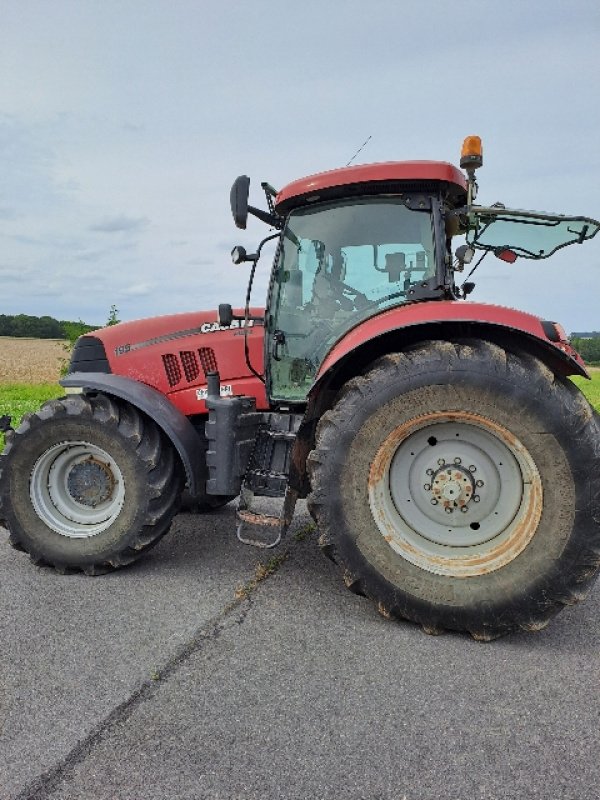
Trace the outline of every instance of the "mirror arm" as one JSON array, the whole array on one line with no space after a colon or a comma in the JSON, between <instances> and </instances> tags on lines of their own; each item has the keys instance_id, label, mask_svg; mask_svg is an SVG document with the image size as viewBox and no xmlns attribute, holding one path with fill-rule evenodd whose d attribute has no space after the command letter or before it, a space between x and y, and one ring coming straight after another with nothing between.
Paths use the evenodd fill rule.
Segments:
<instances>
[{"instance_id":1,"label":"mirror arm","mask_svg":"<svg viewBox=\"0 0 600 800\"><path fill-rule=\"evenodd\" d=\"M267 212L252 206L248 206L248 212L267 224L278 229L281 229L283 225L283 219L279 216Z\"/></svg>"}]
</instances>

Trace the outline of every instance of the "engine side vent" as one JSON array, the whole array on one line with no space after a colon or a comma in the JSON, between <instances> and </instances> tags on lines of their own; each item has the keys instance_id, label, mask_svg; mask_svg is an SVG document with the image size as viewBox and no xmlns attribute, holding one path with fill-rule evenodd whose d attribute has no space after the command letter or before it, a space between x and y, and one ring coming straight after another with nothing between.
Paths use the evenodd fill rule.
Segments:
<instances>
[{"instance_id":1,"label":"engine side vent","mask_svg":"<svg viewBox=\"0 0 600 800\"><path fill-rule=\"evenodd\" d=\"M172 387L180 383L182 376L180 365L177 356L173 354L164 354L162 358L167 378L170 386Z\"/></svg>"},{"instance_id":2,"label":"engine side vent","mask_svg":"<svg viewBox=\"0 0 600 800\"><path fill-rule=\"evenodd\" d=\"M206 376L210 372L214 372L219 371L215 354L212 348L199 348L198 353L203 370Z\"/></svg>"},{"instance_id":3,"label":"engine side vent","mask_svg":"<svg viewBox=\"0 0 600 800\"><path fill-rule=\"evenodd\" d=\"M197 356L195 351L181 351L177 354L164 354L162 358L167 378L170 386L174 387L181 383L184 377L189 384L197 381L201 373L200 366L206 376L210 372L214 372L218 370L217 360L213 348L199 348Z\"/></svg>"},{"instance_id":4,"label":"engine side vent","mask_svg":"<svg viewBox=\"0 0 600 800\"><path fill-rule=\"evenodd\" d=\"M180 356L186 380L190 382L194 381L198 376L200 371L196 354L192 351L180 351Z\"/></svg>"}]
</instances>

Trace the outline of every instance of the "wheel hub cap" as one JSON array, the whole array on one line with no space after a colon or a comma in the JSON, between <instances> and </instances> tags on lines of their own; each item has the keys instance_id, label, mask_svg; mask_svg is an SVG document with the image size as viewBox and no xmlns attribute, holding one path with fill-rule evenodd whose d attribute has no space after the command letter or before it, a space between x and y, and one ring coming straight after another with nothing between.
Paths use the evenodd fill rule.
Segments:
<instances>
[{"instance_id":1,"label":"wheel hub cap","mask_svg":"<svg viewBox=\"0 0 600 800\"><path fill-rule=\"evenodd\" d=\"M445 464L438 469L433 475L431 486L432 500L442 504L445 510L451 513L456 509L467 510L467 506L474 494L475 484L471 473L460 466L456 462L460 462L460 458L455 458L455 462L450 468Z\"/></svg>"},{"instance_id":2,"label":"wheel hub cap","mask_svg":"<svg viewBox=\"0 0 600 800\"><path fill-rule=\"evenodd\" d=\"M67 479L67 489L72 498L80 504L94 508L111 497L115 484L112 474L108 466L91 457L86 461L77 464L69 471Z\"/></svg>"}]
</instances>

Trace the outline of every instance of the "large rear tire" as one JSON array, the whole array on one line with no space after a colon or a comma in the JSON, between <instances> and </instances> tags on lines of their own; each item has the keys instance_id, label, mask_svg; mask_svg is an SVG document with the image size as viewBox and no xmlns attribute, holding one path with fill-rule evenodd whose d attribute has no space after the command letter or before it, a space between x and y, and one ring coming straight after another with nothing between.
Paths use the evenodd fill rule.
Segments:
<instances>
[{"instance_id":1,"label":"large rear tire","mask_svg":"<svg viewBox=\"0 0 600 800\"><path fill-rule=\"evenodd\" d=\"M321 546L341 566L347 586L375 601L383 615L412 620L431 632L447 629L469 631L475 638L488 640L517 629L539 630L565 605L583 600L600 567L600 429L590 406L571 382L554 375L538 360L524 353L514 355L489 342L471 341L461 343L425 342L406 352L382 357L365 376L350 380L318 425L315 450L308 456L312 492L308 504L321 532Z\"/></svg>"},{"instance_id":2,"label":"large rear tire","mask_svg":"<svg viewBox=\"0 0 600 800\"><path fill-rule=\"evenodd\" d=\"M172 446L154 422L126 403L99 394L94 396L75 395L46 403L37 413L27 416L11 437L0 459L0 521L9 529L11 545L27 552L35 563L53 566L57 571L80 570L89 575L96 575L129 564L154 545L168 530L179 505L183 484L182 468Z\"/></svg>"}]
</instances>

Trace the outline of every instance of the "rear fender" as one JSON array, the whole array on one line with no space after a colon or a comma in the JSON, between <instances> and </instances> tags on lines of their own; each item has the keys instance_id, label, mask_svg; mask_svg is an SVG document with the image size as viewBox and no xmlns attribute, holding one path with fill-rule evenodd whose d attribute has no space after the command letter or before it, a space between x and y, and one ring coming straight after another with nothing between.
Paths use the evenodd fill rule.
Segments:
<instances>
[{"instance_id":1,"label":"rear fender","mask_svg":"<svg viewBox=\"0 0 600 800\"><path fill-rule=\"evenodd\" d=\"M322 363L310 393L311 397L319 393L321 387L336 383L334 376L343 372L343 382L361 371L380 355L405 349L409 345L429 339L480 338L530 352L546 363L553 371L563 375L577 374L589 378L583 359L570 345L560 326L527 313L499 306L461 301L436 301L418 303L384 312L359 324L334 345Z\"/></svg>"},{"instance_id":2,"label":"rear fender","mask_svg":"<svg viewBox=\"0 0 600 800\"><path fill-rule=\"evenodd\" d=\"M60 384L67 389L79 388L85 393L98 391L128 402L154 421L172 443L180 456L186 475L188 491L193 496L203 493L205 488L206 470L201 440L192 424L163 394L149 386L129 378L117 375L100 373L74 372L61 379Z\"/></svg>"}]
</instances>

